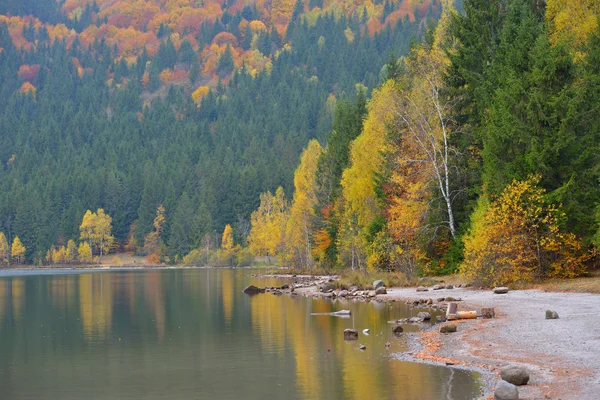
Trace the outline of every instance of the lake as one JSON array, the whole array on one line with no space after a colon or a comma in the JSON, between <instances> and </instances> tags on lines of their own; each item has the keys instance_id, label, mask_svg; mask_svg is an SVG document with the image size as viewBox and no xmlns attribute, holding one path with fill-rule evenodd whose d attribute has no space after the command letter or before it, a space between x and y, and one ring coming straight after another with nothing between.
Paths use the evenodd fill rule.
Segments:
<instances>
[{"instance_id":1,"label":"lake","mask_svg":"<svg viewBox=\"0 0 600 400\"><path fill-rule=\"evenodd\" d=\"M337 301L265 293L250 297L241 292L248 285L267 286L283 284L282 280L251 277L252 269L168 269L116 271L0 271L0 399L90 400L95 399L372 399L472 399L480 394L479 374L462 370L400 361L391 357L391 353L406 351L409 333L395 338L388 321L415 315L418 311L398 302L392 303ZM344 342L342 333L345 328L370 329L370 335L360 334L358 341ZM350 308L353 317L345 318L310 314L335 311ZM366 344L366 350L358 350L359 344ZM384 344L391 341L389 350Z\"/></svg>"}]
</instances>

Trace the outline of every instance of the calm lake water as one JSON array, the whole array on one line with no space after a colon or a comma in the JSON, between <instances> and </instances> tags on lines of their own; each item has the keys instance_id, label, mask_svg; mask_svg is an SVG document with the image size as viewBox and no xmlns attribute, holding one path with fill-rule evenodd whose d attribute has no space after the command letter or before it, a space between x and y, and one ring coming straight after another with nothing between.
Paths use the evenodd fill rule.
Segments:
<instances>
[{"instance_id":1,"label":"calm lake water","mask_svg":"<svg viewBox=\"0 0 600 400\"><path fill-rule=\"evenodd\" d=\"M53 274L0 272L0 399L90 400L95 399L256 399L470 399L479 396L478 374L455 369L397 361L389 354L406 350L406 337L395 338L387 321L410 316L412 311L403 304L368 303L324 300L262 294L251 297L241 292L250 283L260 286L282 284L279 280L252 278L250 270L185 269L179 270L113 271ZM354 342L343 341L343 330L352 327L361 330L368 327L372 333ZM351 308L352 318L310 315ZM368 346L364 352L358 349L359 343ZM389 340L392 344L389 350L384 345Z\"/></svg>"}]
</instances>

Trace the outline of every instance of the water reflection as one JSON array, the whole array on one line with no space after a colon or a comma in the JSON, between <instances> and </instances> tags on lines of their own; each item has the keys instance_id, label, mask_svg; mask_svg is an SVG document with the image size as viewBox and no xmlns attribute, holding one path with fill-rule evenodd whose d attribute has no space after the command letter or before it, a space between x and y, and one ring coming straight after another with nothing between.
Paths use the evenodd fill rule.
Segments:
<instances>
[{"instance_id":1,"label":"water reflection","mask_svg":"<svg viewBox=\"0 0 600 400\"><path fill-rule=\"evenodd\" d=\"M406 350L406 337L395 338L387 321L407 316L411 311L402 304L333 302L315 299L264 294L251 297L241 294L242 288L251 283L263 286L281 284L276 280L260 280L250 277L248 270L149 270L53 275L33 275L0 278L0 391L6 399L78 399L135 398L156 399L285 397L303 399L366 399L468 399L478 395L478 387L470 373L392 360L388 352ZM349 327L372 330L369 336L361 334L358 342L344 342L342 332ZM340 309L352 309L352 318L345 319L311 314L332 312ZM385 341L392 341L392 350L385 349ZM358 350L359 343L367 345L366 351Z\"/></svg>"}]
</instances>

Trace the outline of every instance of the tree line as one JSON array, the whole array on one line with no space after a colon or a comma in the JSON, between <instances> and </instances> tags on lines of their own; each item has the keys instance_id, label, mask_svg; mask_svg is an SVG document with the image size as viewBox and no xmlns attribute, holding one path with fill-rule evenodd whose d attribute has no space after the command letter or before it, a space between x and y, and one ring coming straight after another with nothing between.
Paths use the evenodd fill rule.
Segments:
<instances>
[{"instance_id":1,"label":"tree line","mask_svg":"<svg viewBox=\"0 0 600 400\"><path fill-rule=\"evenodd\" d=\"M598 112L600 32L596 11L599 2L506 0L465 0L460 13L447 1L441 19L406 56L386 64L387 79L374 90L367 102L359 95L353 103L337 103L332 129L323 147L313 141L305 150L295 175L293 197L287 201L283 189L262 194L259 206L253 214L248 246L255 255L278 256L282 262L305 268L323 267L401 271L407 275L461 272L472 280L486 285L581 275L594 261L600 235L598 145L600 116Z\"/></svg>"},{"instance_id":2,"label":"tree line","mask_svg":"<svg viewBox=\"0 0 600 400\"><path fill-rule=\"evenodd\" d=\"M199 54L184 43L177 49L167 36L161 41L156 55L143 52L136 59L124 61L119 48L99 39L88 45L76 39L69 41L48 34L46 27L26 24L20 28L35 46L16 46L6 23L0 22L0 213L0 225L10 243L18 236L26 249L22 260L36 264L46 263L48 250L69 249L69 242L80 238L79 226L87 210L102 210L111 217L114 248L148 256L156 254L165 259L180 259L209 240L216 249L225 226L230 224L235 244L245 245L251 213L258 206L260 193L283 187L288 194L292 191L295 168L303 147L313 138L323 142L339 109L356 94L356 82L366 87L365 96L387 75L385 64L391 53L406 54L412 42L422 34L426 22L438 17L433 7L416 20L405 17L370 35L365 18L328 13L317 15L303 11L292 19L281 42L270 42L274 56L268 67L258 72L241 64L194 100L195 86L159 80L156 89L145 80L166 66L183 65L186 69ZM165 218L158 241L146 240L155 229L154 221L162 204ZM213 40L224 28L212 29L208 24L205 40ZM35 16L44 18L42 8ZM92 254L99 252L90 244Z\"/></svg>"}]
</instances>

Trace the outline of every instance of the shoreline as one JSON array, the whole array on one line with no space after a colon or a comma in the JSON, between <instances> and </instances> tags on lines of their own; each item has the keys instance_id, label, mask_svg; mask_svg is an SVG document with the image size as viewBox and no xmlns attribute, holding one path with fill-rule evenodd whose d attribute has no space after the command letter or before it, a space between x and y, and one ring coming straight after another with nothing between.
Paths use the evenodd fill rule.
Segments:
<instances>
[{"instance_id":1,"label":"shoreline","mask_svg":"<svg viewBox=\"0 0 600 400\"><path fill-rule=\"evenodd\" d=\"M492 395L499 378L500 367L510 364L528 368L531 378L528 385L518 387L521 399L548 399L577 400L596 399L600 390L600 363L597 359L597 351L600 347L600 319L596 318L600 303L600 294L561 292L546 292L538 290L512 290L505 294L493 294L491 290L481 290L461 287L417 292L415 287L405 288L387 288L384 295L362 290L345 298L349 301L405 302L421 308L431 307L445 310L446 302L437 300L450 296L458 300L459 310L480 310L485 307L495 307L496 318L454 321L458 327L457 333L439 334L440 323L435 323L409 336L409 348L406 352L390 354L394 359L480 372L484 397ZM269 273L260 274L260 268L238 267L240 269L257 270L251 277L293 279L297 281L287 289L268 288L267 292L333 299L342 297L338 289L323 294L317 286L332 282L337 276L300 275ZM134 271L164 269L217 269L230 267L186 267L162 265L133 265L107 266L78 266L8 268L0 269L0 277L23 274L79 273L109 271ZM559 319L545 320L545 310L557 311ZM424 303L429 299L433 300L428 304Z\"/></svg>"},{"instance_id":2,"label":"shoreline","mask_svg":"<svg viewBox=\"0 0 600 400\"><path fill-rule=\"evenodd\" d=\"M600 347L600 319L595 318L600 305L600 295L584 293L546 292L538 290L512 290L505 294L495 294L490 290L478 290L470 288L458 288L419 292L413 288L387 288L387 293L373 296L362 291L361 295L347 299L353 301L377 301L381 302L398 301L412 303L432 298L434 308L445 304L435 301L436 297L451 296L457 299L459 310L480 310L484 307L494 307L496 318L452 321L458 325L458 332L450 334L439 334L439 323L421 331L412 341L409 351L392 355L400 360L464 369L481 373L484 396L493 396L494 387L500 379L499 372L504 365L516 365L527 368L531 378L528 384L517 388L521 399L548 399L577 400L596 399L600 390L600 363L597 359L597 351ZM321 293L316 285L329 281L332 277L281 275L280 278L297 278L301 288L283 293L325 298L338 298L330 293ZM545 313L548 309L559 313L559 319L545 320ZM421 303L420 307L430 306Z\"/></svg>"}]
</instances>

